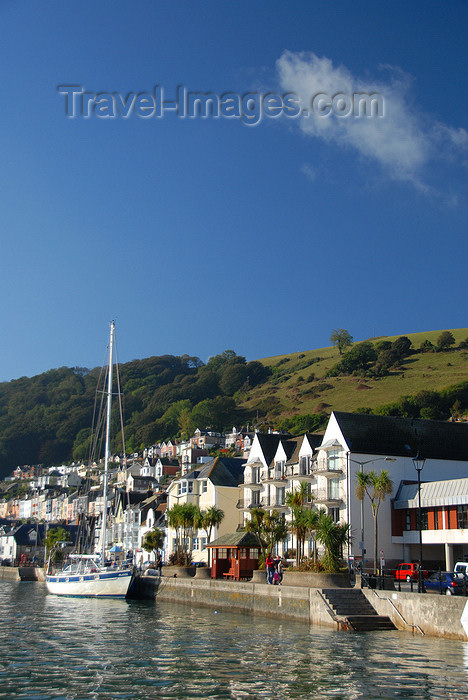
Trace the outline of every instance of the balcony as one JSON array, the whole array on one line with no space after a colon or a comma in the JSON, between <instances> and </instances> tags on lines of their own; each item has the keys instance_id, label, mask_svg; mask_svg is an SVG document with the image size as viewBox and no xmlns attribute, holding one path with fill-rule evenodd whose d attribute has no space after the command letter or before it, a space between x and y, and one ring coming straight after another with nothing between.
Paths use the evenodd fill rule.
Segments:
<instances>
[{"instance_id":1,"label":"balcony","mask_svg":"<svg viewBox=\"0 0 468 700\"><path fill-rule=\"evenodd\" d=\"M321 490L313 493L313 503L317 504L329 506L339 505L343 502L343 498L338 494L334 492L330 492L326 490Z\"/></svg>"},{"instance_id":2,"label":"balcony","mask_svg":"<svg viewBox=\"0 0 468 700\"><path fill-rule=\"evenodd\" d=\"M314 472L318 477L318 475L327 477L334 478L338 477L343 474L344 469L341 461L335 460L331 461L327 460L321 460L314 464Z\"/></svg>"},{"instance_id":3,"label":"balcony","mask_svg":"<svg viewBox=\"0 0 468 700\"><path fill-rule=\"evenodd\" d=\"M261 476L261 482L264 484L269 484L281 486L286 484L288 479L287 475L280 472L276 470L269 470L268 472L264 472Z\"/></svg>"},{"instance_id":4,"label":"balcony","mask_svg":"<svg viewBox=\"0 0 468 700\"><path fill-rule=\"evenodd\" d=\"M315 477L315 473L310 465L306 466L301 466L297 464L287 467L285 474L287 479L292 479L298 481L305 482L309 482L313 481Z\"/></svg>"},{"instance_id":5,"label":"balcony","mask_svg":"<svg viewBox=\"0 0 468 700\"><path fill-rule=\"evenodd\" d=\"M288 508L282 500L278 501L274 498L262 498L261 501L261 507L267 510L286 511Z\"/></svg>"},{"instance_id":6,"label":"balcony","mask_svg":"<svg viewBox=\"0 0 468 700\"><path fill-rule=\"evenodd\" d=\"M239 499L236 505L236 506L239 510L248 511L256 507L261 507L261 506L260 502L252 502L245 499Z\"/></svg>"},{"instance_id":7,"label":"balcony","mask_svg":"<svg viewBox=\"0 0 468 700\"><path fill-rule=\"evenodd\" d=\"M256 478L250 477L245 477L244 475L244 481L242 485L243 486L252 490L259 490L262 488L262 484L258 482Z\"/></svg>"}]
</instances>

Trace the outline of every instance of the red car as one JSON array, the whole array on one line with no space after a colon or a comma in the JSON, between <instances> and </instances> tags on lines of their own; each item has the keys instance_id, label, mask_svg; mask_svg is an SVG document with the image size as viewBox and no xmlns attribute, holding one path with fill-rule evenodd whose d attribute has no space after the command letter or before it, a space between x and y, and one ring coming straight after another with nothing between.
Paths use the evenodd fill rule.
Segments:
<instances>
[{"instance_id":1,"label":"red car","mask_svg":"<svg viewBox=\"0 0 468 700\"><path fill-rule=\"evenodd\" d=\"M418 581L419 568L419 564L415 563L401 563L395 571L395 580L406 580L407 582L414 581ZM427 579L428 571L423 571L423 577Z\"/></svg>"}]
</instances>

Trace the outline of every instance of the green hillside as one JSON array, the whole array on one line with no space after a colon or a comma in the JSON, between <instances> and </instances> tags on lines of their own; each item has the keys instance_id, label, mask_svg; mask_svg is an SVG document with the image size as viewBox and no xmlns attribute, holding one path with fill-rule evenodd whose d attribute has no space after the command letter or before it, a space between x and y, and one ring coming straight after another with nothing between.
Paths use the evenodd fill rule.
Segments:
<instances>
[{"instance_id":1,"label":"green hillside","mask_svg":"<svg viewBox=\"0 0 468 700\"><path fill-rule=\"evenodd\" d=\"M164 355L126 363L120 366L121 385L124 396L126 451L135 451L159 441L189 436L196 427L220 430L245 426L272 427L298 433L323 427L331 410L378 412L417 417L446 419L468 411L468 328L449 331L450 343L445 349L436 348L441 331L372 339L354 344L341 356L336 348L330 347L248 362L230 349L204 363L197 357ZM11 472L17 465L38 464L52 465L87 458L94 401L101 370L61 367L30 378L25 377L0 384L0 478ZM113 428L113 451L122 451L122 442L116 415ZM426 346L424 352L419 349L423 342Z\"/></svg>"},{"instance_id":2,"label":"green hillside","mask_svg":"<svg viewBox=\"0 0 468 700\"><path fill-rule=\"evenodd\" d=\"M383 405L396 401L404 396L413 396L424 390L439 391L453 385L468 381L468 349L441 352L415 353L403 359L398 368L391 370L388 376L373 378L358 376L326 377L327 372L341 359L336 347L327 347L320 349L262 359L261 362L275 373L268 381L250 392L242 404L250 413L259 410L261 416L266 410L269 417L279 420L292 414L298 415L325 412L329 413L332 409L353 412L366 407L374 410ZM426 339L435 344L442 331L431 331L422 333L406 334L416 351ZM468 328L451 330L457 346L468 337ZM384 340L394 342L399 336L383 336L368 340L373 344Z\"/></svg>"}]
</instances>

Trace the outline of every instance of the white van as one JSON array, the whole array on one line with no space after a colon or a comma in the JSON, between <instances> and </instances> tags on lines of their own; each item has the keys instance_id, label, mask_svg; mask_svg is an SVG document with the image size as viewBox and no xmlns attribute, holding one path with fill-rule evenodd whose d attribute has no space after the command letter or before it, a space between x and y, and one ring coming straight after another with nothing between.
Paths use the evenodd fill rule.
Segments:
<instances>
[{"instance_id":1,"label":"white van","mask_svg":"<svg viewBox=\"0 0 468 700\"><path fill-rule=\"evenodd\" d=\"M465 574L465 576L468 576L468 562L457 562L454 568L454 572L457 572Z\"/></svg>"}]
</instances>

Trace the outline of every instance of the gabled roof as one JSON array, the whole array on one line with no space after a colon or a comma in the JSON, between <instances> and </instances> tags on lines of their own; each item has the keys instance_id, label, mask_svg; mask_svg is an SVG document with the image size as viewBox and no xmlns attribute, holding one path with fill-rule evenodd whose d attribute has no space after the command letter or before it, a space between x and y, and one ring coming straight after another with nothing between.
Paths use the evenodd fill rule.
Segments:
<instances>
[{"instance_id":1,"label":"gabled roof","mask_svg":"<svg viewBox=\"0 0 468 700\"><path fill-rule=\"evenodd\" d=\"M324 435L313 434L309 433L305 433L304 435L292 439L288 441L294 445L293 451L290 457L287 462L287 464L295 464L299 462L299 453L305 440L310 446L312 452L315 452L318 447L321 443Z\"/></svg>"},{"instance_id":2,"label":"gabled roof","mask_svg":"<svg viewBox=\"0 0 468 700\"><path fill-rule=\"evenodd\" d=\"M456 460L463 461L468 460L468 423L448 422L420 419L410 419L391 416L383 416L337 412L333 411L334 415L350 450L356 453L414 457L418 452L427 459Z\"/></svg>"},{"instance_id":3,"label":"gabled roof","mask_svg":"<svg viewBox=\"0 0 468 700\"><path fill-rule=\"evenodd\" d=\"M271 464L273 460L280 441L290 436L283 435L279 434L267 434L257 433L256 436L258 440L267 465Z\"/></svg>"},{"instance_id":4,"label":"gabled roof","mask_svg":"<svg viewBox=\"0 0 468 700\"><path fill-rule=\"evenodd\" d=\"M219 486L236 487L243 482L244 467L246 462L246 458L230 458L222 456L218 456L213 460L205 464L198 472L198 479L209 479L215 485Z\"/></svg>"}]
</instances>

